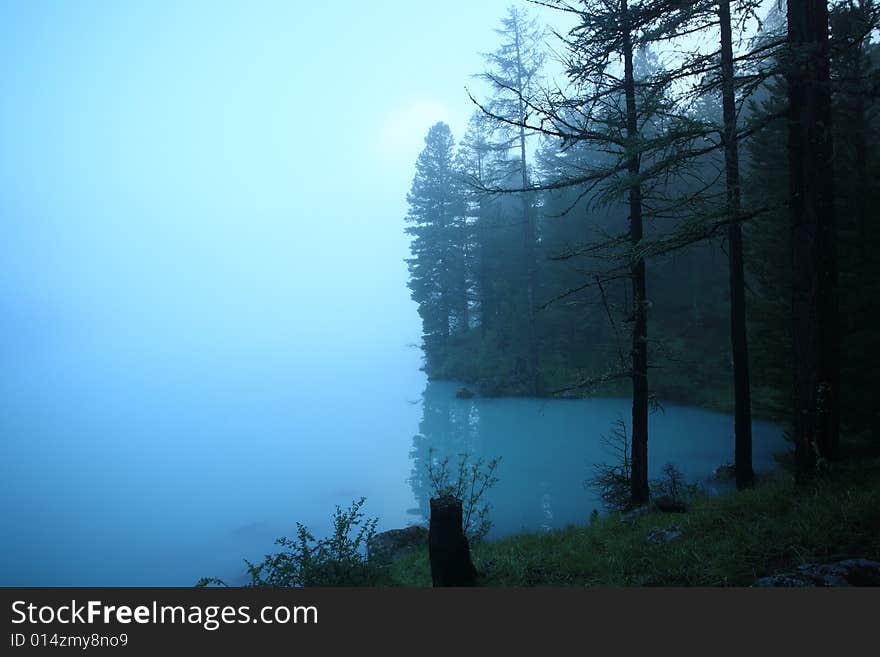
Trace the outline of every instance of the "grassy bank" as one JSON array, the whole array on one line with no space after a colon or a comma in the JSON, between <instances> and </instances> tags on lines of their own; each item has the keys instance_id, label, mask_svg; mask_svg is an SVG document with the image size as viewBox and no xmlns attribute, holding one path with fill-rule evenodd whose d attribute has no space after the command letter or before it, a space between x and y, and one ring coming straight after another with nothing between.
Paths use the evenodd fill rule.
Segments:
<instances>
[{"instance_id":1,"label":"grassy bank","mask_svg":"<svg viewBox=\"0 0 880 657\"><path fill-rule=\"evenodd\" d=\"M762 484L749 491L695 499L688 514L649 514L626 524L616 514L594 521L591 525L541 533L520 534L474 547L473 558L485 586L747 586L759 577L810 562L835 560L858 555L880 561L880 457L875 449L856 447L829 473L798 489L790 479ZM431 586L427 549L402 557L391 566L390 580L396 586ZM681 534L667 542L653 543L647 539L652 530L668 529L675 526Z\"/></svg>"}]
</instances>

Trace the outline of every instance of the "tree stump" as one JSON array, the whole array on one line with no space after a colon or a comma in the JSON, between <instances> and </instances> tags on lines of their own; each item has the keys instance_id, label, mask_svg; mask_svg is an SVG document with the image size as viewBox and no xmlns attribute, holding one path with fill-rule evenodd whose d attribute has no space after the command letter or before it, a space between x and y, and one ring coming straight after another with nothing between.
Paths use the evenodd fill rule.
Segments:
<instances>
[{"instance_id":1,"label":"tree stump","mask_svg":"<svg viewBox=\"0 0 880 657\"><path fill-rule=\"evenodd\" d=\"M476 586L476 570L471 560L469 544L462 527L463 516L462 501L452 496L445 496L430 499L429 553L433 586L437 587L452 586Z\"/></svg>"}]
</instances>

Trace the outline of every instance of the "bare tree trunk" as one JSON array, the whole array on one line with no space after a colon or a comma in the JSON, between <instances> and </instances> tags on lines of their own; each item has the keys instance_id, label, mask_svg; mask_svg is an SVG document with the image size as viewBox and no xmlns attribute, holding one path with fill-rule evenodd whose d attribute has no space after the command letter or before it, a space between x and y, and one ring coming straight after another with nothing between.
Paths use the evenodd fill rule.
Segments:
<instances>
[{"instance_id":1,"label":"bare tree trunk","mask_svg":"<svg viewBox=\"0 0 880 657\"><path fill-rule=\"evenodd\" d=\"M730 7L730 0L719 0L719 13L721 36L722 80L722 97L724 128L724 145L728 211L730 221L728 229L731 343L733 360L735 415L735 469L737 489L749 488L753 483L749 366L746 327L745 294L742 231L738 218L741 208L741 191L736 130L737 126L734 90L734 75Z\"/></svg>"},{"instance_id":2,"label":"bare tree trunk","mask_svg":"<svg viewBox=\"0 0 880 657\"><path fill-rule=\"evenodd\" d=\"M450 333L450 321L455 305L454 294L450 284L448 272L450 257L449 248L445 236L441 245L440 262L441 273L439 277L439 306L441 319L443 323L441 333L443 347L449 343ZM439 217L438 224L445 234L448 230L444 208L446 199L442 199L439 205Z\"/></svg>"},{"instance_id":3,"label":"bare tree trunk","mask_svg":"<svg viewBox=\"0 0 880 657\"><path fill-rule=\"evenodd\" d=\"M430 499L429 554L433 586L472 586L476 584L476 571L471 560L468 541L464 533L462 524L463 518L462 501L452 496L444 496Z\"/></svg>"},{"instance_id":4,"label":"bare tree trunk","mask_svg":"<svg viewBox=\"0 0 880 657\"><path fill-rule=\"evenodd\" d=\"M866 112L865 99L872 93L866 76L865 63L865 46L870 40L870 34L861 33L869 20L868 14L873 8L863 0L838 7L838 15L832 18L831 32L847 50L841 56L842 78L839 82L839 92L845 109L843 130L853 143L852 176L847 176L850 182L843 191L844 199L848 201L845 205L852 214L849 226L840 226L840 228L850 228L856 237L857 270L864 271L871 256L868 234L870 218L867 201L870 182L868 170L868 122ZM859 319L857 314L849 313L847 331L856 330Z\"/></svg>"},{"instance_id":5,"label":"bare tree trunk","mask_svg":"<svg viewBox=\"0 0 880 657\"><path fill-rule=\"evenodd\" d=\"M792 237L792 302L794 377L794 432L798 475L801 480L814 472L818 458L832 460L836 454L839 437L839 349L836 235L834 204L831 123L831 100L828 41L828 10L826 0L801 0L789 3L787 12L790 55L788 66L790 202Z\"/></svg>"},{"instance_id":6,"label":"bare tree trunk","mask_svg":"<svg viewBox=\"0 0 880 657\"><path fill-rule=\"evenodd\" d=\"M859 85L857 93L855 112L855 129L857 135L855 149L855 175L859 192L856 196L857 229L860 237L859 244L859 263L861 271L866 271L870 256L868 236L870 215L867 211L867 191L871 183L868 173L867 163L868 125L865 104L865 97L868 92L865 88L864 73L862 66L862 50L864 46L861 42L855 50L855 61L852 75Z\"/></svg>"},{"instance_id":7,"label":"bare tree trunk","mask_svg":"<svg viewBox=\"0 0 880 657\"><path fill-rule=\"evenodd\" d=\"M479 241L479 290L481 332L484 338L487 332L494 327L494 311L493 291L491 285L491 277L489 271L489 250L487 244L488 236L486 232L486 210L483 199L479 203L477 232Z\"/></svg>"},{"instance_id":8,"label":"bare tree trunk","mask_svg":"<svg viewBox=\"0 0 880 657\"><path fill-rule=\"evenodd\" d=\"M459 335L465 335L470 329L470 306L468 277L469 245L470 241L469 236L469 229L467 217L466 215L462 217L461 238L461 248L462 258L459 284L461 288L460 313L460 318Z\"/></svg>"},{"instance_id":9,"label":"bare tree trunk","mask_svg":"<svg viewBox=\"0 0 880 657\"><path fill-rule=\"evenodd\" d=\"M480 322L481 334L484 339L486 334L493 326L494 308L488 263L489 251L487 244L488 236L486 232L487 210L484 199L480 198L478 202L477 231L479 265L478 274L478 293L480 312ZM483 154L478 151L478 180L483 184Z\"/></svg>"},{"instance_id":10,"label":"bare tree trunk","mask_svg":"<svg viewBox=\"0 0 880 657\"><path fill-rule=\"evenodd\" d=\"M632 466L631 489L632 503L636 505L646 502L649 498L648 475L648 409L646 272L644 258L638 257L631 266L634 318L632 345L632 376L633 392L632 415ZM629 192L630 236L632 247L637 248L643 236L641 185L637 180L640 170L640 160L637 148L638 133L633 66L633 48L629 20L627 0L621 0L622 17L624 22L623 49L625 68L625 87L628 149L628 171L632 180Z\"/></svg>"},{"instance_id":11,"label":"bare tree trunk","mask_svg":"<svg viewBox=\"0 0 880 657\"><path fill-rule=\"evenodd\" d=\"M535 258L535 249L536 235L533 214L530 207L528 192L521 193L523 212L524 246L526 261L526 304L528 339L527 368L531 395L537 396L540 392L538 366L538 353L535 308L535 297L537 270ZM526 120L523 100L524 90L522 55L520 48L520 38L519 23L516 24L515 39L519 120L519 137L522 189L527 189L529 185L527 167L526 142L524 125Z\"/></svg>"}]
</instances>

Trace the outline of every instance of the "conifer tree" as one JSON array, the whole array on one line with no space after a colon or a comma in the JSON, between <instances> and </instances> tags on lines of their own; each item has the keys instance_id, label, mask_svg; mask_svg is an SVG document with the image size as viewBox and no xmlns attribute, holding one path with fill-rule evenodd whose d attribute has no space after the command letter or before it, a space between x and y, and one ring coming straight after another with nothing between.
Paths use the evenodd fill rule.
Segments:
<instances>
[{"instance_id":1,"label":"conifer tree","mask_svg":"<svg viewBox=\"0 0 880 657\"><path fill-rule=\"evenodd\" d=\"M410 274L409 286L414 300L418 303L423 326L423 337L427 371L429 375L438 370L442 363L451 335L468 331L468 321L466 257L467 230L460 176L454 167L454 141L449 126L442 121L432 126L425 139L426 146L417 159L415 177L408 197L409 209L406 232L413 237L411 245L412 257L407 260Z\"/></svg>"},{"instance_id":2,"label":"conifer tree","mask_svg":"<svg viewBox=\"0 0 880 657\"><path fill-rule=\"evenodd\" d=\"M481 76L488 82L495 94L487 105L494 116L505 118L496 128L502 137L499 147L517 152L510 162L514 164L518 180L521 214L519 218L522 228L525 318L527 327L527 343L525 347L526 387L534 396L541 392L538 357L539 349L536 318L537 262L537 237L533 195L526 191L530 183L526 141L527 135L526 124L529 102L539 90L538 81L545 57L543 49L544 32L533 18L517 6L511 6L502 22L502 27L495 31L502 37L498 50L485 55L490 69Z\"/></svg>"}]
</instances>

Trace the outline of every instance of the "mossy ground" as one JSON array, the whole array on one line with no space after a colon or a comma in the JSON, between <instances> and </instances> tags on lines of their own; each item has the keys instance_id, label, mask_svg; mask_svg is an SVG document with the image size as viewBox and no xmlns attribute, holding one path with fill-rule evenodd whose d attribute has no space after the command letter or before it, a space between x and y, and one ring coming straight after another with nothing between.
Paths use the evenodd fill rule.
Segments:
<instances>
[{"instance_id":1,"label":"mossy ground","mask_svg":"<svg viewBox=\"0 0 880 657\"><path fill-rule=\"evenodd\" d=\"M525 533L478 545L471 551L484 586L749 586L756 578L805 563L859 556L880 561L880 455L876 448L850 444L843 459L829 472L797 487L791 477L758 485L750 490L694 499L688 514L647 514L626 525L616 513L597 520L590 525L540 533ZM390 584L398 586L431 586L427 549L406 555L390 567ZM650 530L676 525L681 529L680 537L657 545L646 540Z\"/></svg>"}]
</instances>

